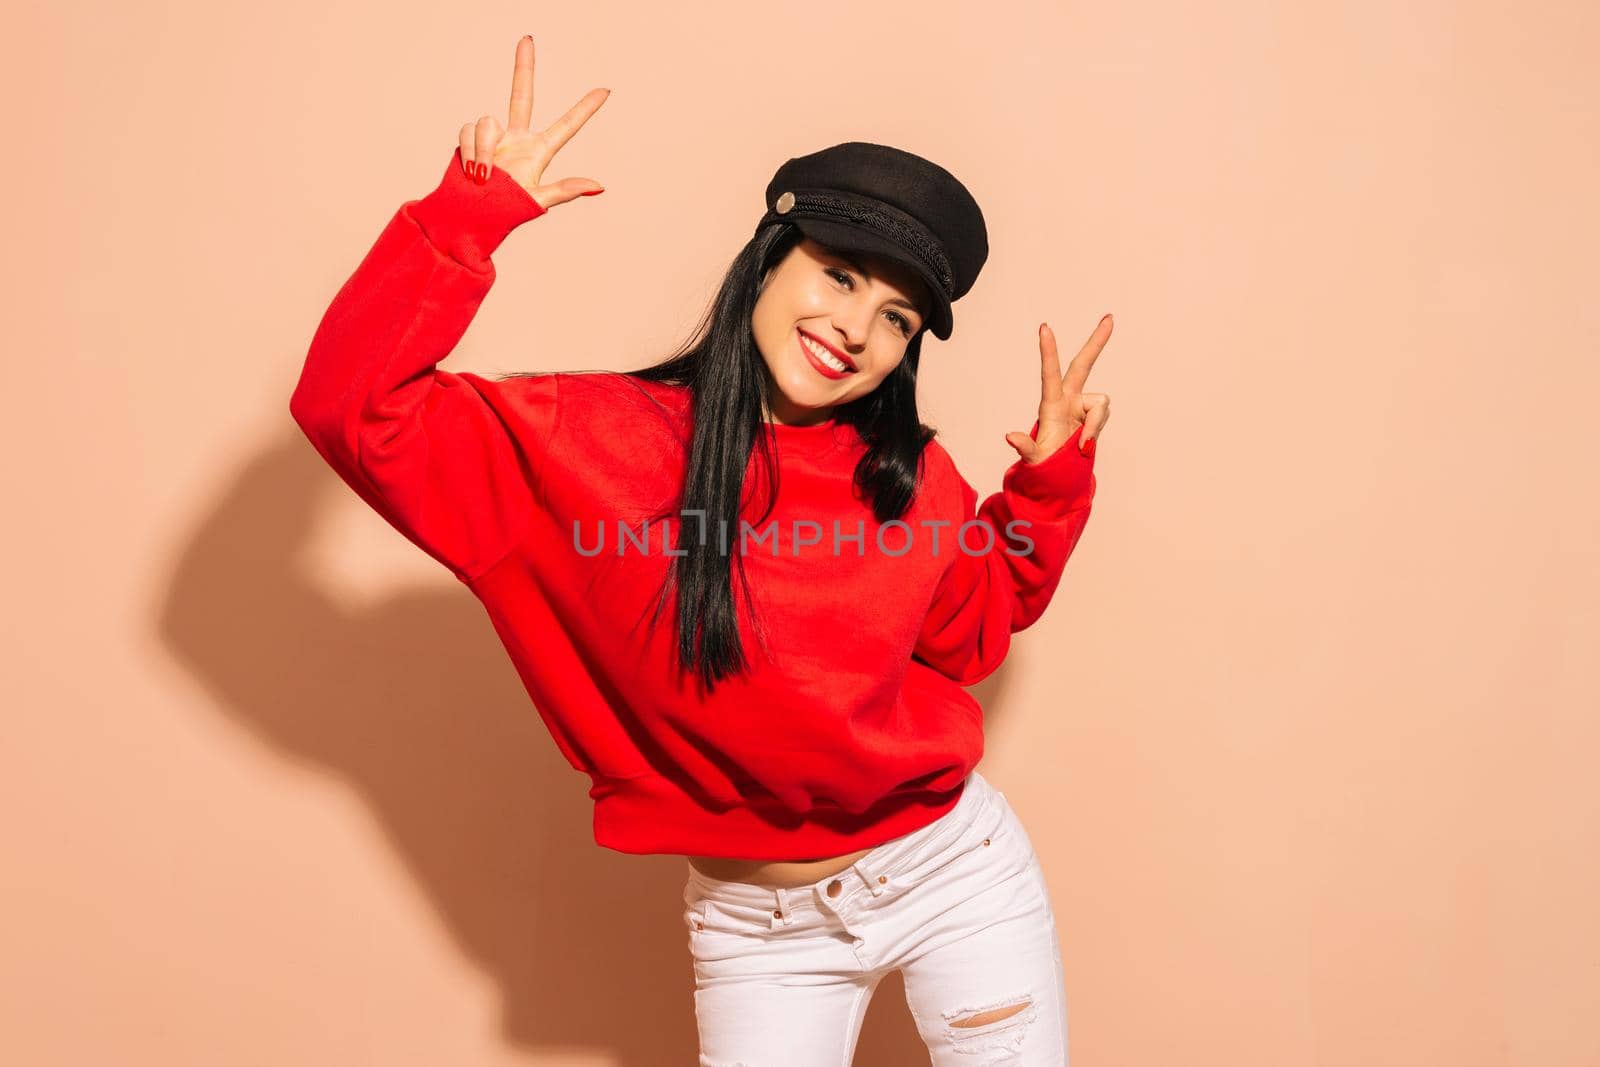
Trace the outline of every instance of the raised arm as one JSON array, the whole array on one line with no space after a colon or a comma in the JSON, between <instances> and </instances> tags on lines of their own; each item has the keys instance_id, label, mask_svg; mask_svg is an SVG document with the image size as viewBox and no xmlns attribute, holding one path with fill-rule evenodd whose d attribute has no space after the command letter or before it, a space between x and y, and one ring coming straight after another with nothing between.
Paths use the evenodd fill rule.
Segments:
<instances>
[{"instance_id":1,"label":"raised arm","mask_svg":"<svg viewBox=\"0 0 1600 1067\"><path fill-rule=\"evenodd\" d=\"M525 37L517 46L509 125L504 131L489 115L463 127L443 178L434 192L401 206L321 319L290 402L291 413L319 453L358 494L400 531L466 582L482 574L515 545L534 508L539 450L556 422L558 374L493 382L476 375L443 371L436 366L457 344L496 279L491 256L513 229L554 206L601 190L597 182L576 177L544 185L541 176L550 159L606 99L606 90L594 90L545 131L531 132L533 41Z\"/></svg>"},{"instance_id":2,"label":"raised arm","mask_svg":"<svg viewBox=\"0 0 1600 1067\"><path fill-rule=\"evenodd\" d=\"M983 519L989 531L973 527L966 542L976 555L967 555L959 543L937 589L912 655L964 685L976 684L999 667L1009 649L1011 635L1035 623L1051 600L1087 522L1096 488L1093 467L1099 436L1109 418L1109 396L1084 392L1087 376L1110 335L1112 322L1107 314L1062 375L1053 332L1045 323L1040 326L1041 398L1038 417L1029 433L1006 435L1020 458L1006 471L1001 490L979 504L977 491L956 472L962 493L960 523Z\"/></svg>"},{"instance_id":3,"label":"raised arm","mask_svg":"<svg viewBox=\"0 0 1600 1067\"><path fill-rule=\"evenodd\" d=\"M940 551L952 553L927 614L913 656L963 685L974 685L998 668L1009 650L1011 635L1032 625L1042 615L1058 587L1066 565L1088 521L1096 485L1093 471L1095 446L1091 440L1085 456L1078 448L1078 431L1046 460L1033 464L1020 460L1006 470L1001 489L981 501L974 487L957 472L962 497L959 521L948 532L961 537L961 525L979 519L989 527L969 526L960 543L940 544Z\"/></svg>"}]
</instances>

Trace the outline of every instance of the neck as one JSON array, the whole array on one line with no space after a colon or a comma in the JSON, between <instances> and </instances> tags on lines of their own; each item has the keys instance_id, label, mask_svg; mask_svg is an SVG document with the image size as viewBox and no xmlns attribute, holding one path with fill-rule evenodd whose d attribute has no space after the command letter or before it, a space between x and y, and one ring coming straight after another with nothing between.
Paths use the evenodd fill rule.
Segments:
<instances>
[{"instance_id":1,"label":"neck","mask_svg":"<svg viewBox=\"0 0 1600 1067\"><path fill-rule=\"evenodd\" d=\"M781 404L775 409L769 406L763 413L763 420L769 423L798 427L815 426L831 421L835 410L831 407L814 411L794 408L786 404Z\"/></svg>"}]
</instances>

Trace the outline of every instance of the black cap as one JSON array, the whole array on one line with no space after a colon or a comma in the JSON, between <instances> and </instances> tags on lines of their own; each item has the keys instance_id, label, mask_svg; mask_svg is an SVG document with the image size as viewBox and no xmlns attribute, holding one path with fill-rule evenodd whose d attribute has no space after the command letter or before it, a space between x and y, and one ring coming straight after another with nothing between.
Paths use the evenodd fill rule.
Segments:
<instances>
[{"instance_id":1,"label":"black cap","mask_svg":"<svg viewBox=\"0 0 1600 1067\"><path fill-rule=\"evenodd\" d=\"M767 210L755 229L780 221L791 221L808 237L834 249L880 255L912 268L927 284L935 305L925 325L940 339L948 339L953 329L951 304L970 290L988 256L987 232L981 209L966 187L942 167L915 154L888 146L852 140L789 160L779 167L765 191Z\"/></svg>"}]
</instances>

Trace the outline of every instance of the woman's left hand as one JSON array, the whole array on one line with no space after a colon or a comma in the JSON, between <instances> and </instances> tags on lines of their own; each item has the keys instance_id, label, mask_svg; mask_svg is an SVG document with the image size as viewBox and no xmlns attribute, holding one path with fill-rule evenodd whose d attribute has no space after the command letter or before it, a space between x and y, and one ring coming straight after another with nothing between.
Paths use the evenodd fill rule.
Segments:
<instances>
[{"instance_id":1,"label":"woman's left hand","mask_svg":"<svg viewBox=\"0 0 1600 1067\"><path fill-rule=\"evenodd\" d=\"M1088 454L1109 417L1109 395L1083 392L1089 373L1112 331L1112 316L1106 314L1062 375L1053 331L1043 322L1040 327L1041 391L1036 439L1025 432L1007 434L1006 439L1024 460L1031 463L1042 462L1064 444L1081 425L1084 429L1078 445L1081 453Z\"/></svg>"}]
</instances>

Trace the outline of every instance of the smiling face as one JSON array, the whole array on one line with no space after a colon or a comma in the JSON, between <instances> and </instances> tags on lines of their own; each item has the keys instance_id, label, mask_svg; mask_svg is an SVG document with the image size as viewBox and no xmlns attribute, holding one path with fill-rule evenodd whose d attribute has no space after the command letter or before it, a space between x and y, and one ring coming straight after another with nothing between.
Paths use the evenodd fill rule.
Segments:
<instances>
[{"instance_id":1,"label":"smiling face","mask_svg":"<svg viewBox=\"0 0 1600 1067\"><path fill-rule=\"evenodd\" d=\"M829 418L833 407L871 393L901 363L909 343L926 320L927 291L917 274L899 263L852 252L839 253L805 236L768 274L752 315L752 330L773 386L771 419L788 424L809 424Z\"/></svg>"}]
</instances>

